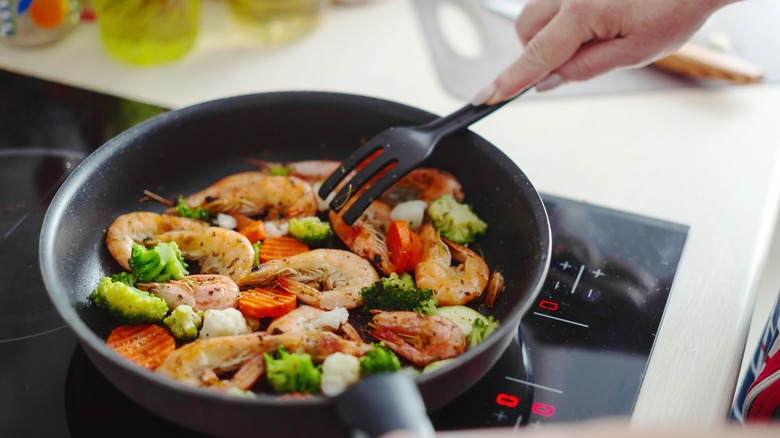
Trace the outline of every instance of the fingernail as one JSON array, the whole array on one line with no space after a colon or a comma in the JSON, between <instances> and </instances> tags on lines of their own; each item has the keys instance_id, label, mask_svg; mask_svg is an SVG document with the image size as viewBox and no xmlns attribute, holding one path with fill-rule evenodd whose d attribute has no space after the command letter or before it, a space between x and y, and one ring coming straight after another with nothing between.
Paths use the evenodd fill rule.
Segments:
<instances>
[{"instance_id":1,"label":"fingernail","mask_svg":"<svg viewBox=\"0 0 780 438\"><path fill-rule=\"evenodd\" d=\"M492 83L487 86L481 89L474 97L471 101L472 105L476 106L484 104L492 97L493 97L496 92L496 86Z\"/></svg>"},{"instance_id":2,"label":"fingernail","mask_svg":"<svg viewBox=\"0 0 780 438\"><path fill-rule=\"evenodd\" d=\"M557 87L564 83L563 77L556 73L554 73L549 75L537 83L535 88L538 92L547 91Z\"/></svg>"}]
</instances>

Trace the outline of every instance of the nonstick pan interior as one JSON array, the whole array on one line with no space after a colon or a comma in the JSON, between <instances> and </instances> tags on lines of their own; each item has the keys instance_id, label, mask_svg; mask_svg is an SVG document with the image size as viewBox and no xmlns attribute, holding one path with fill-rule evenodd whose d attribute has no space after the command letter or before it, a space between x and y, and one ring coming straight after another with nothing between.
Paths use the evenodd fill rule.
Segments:
<instances>
[{"instance_id":1,"label":"nonstick pan interior","mask_svg":"<svg viewBox=\"0 0 780 438\"><path fill-rule=\"evenodd\" d=\"M121 271L105 246L105 229L118 215L137 210L163 212L165 205L141 200L145 189L173 200L201 189L230 173L256 169L249 160L284 161L342 158L368 138L390 126L422 123L436 116L423 111L384 100L345 94L309 92L285 92L240 96L209 102L160 115L117 136L87 158L63 185L50 206L41 233L40 261L44 282L57 309L75 331L90 357L111 382L135 401L166 419L209 433L223 436L257 432L258 425L281 436L305 435L334 436L345 434L332 413L329 400L321 395L303 399L260 394L256 399L243 399L184 387L133 365L108 350L103 341L115 324L107 314L90 305L88 296L102 277ZM491 368L515 334L521 317L538 292L548 268L550 253L550 232L546 212L536 190L519 168L493 145L467 130L444 139L425 166L445 169L457 176L465 188L466 201L488 224L488 232L477 245L491 269L500 268L507 283L492 312L503 325L483 343L464 354L450 365L416 380L429 412L456 398Z\"/></svg>"}]
</instances>

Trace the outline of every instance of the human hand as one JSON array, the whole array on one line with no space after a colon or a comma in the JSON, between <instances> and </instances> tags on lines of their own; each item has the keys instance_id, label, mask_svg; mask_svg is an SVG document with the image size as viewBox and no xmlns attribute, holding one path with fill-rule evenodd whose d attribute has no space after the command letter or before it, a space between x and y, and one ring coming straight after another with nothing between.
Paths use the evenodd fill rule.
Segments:
<instances>
[{"instance_id":1,"label":"human hand","mask_svg":"<svg viewBox=\"0 0 780 438\"><path fill-rule=\"evenodd\" d=\"M472 104L492 104L509 99L535 84L538 91L548 90L569 81L582 81L619 68L643 66L672 53L690 38L713 12L736 0L530 0L516 20L515 25L517 33L524 46L524 52L491 83L474 97Z\"/></svg>"}]
</instances>

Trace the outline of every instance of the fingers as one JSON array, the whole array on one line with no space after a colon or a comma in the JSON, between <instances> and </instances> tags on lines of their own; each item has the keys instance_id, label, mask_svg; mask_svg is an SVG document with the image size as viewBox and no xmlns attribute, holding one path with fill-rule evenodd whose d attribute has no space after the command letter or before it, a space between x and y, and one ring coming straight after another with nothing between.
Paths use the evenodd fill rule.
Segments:
<instances>
[{"instance_id":1,"label":"fingers","mask_svg":"<svg viewBox=\"0 0 780 438\"><path fill-rule=\"evenodd\" d=\"M547 25L560 9L560 0L531 0L524 6L522 11L515 21L515 26L516 32L521 41L524 46L545 26Z\"/></svg>"},{"instance_id":2,"label":"fingers","mask_svg":"<svg viewBox=\"0 0 780 438\"><path fill-rule=\"evenodd\" d=\"M571 58L580 48L582 44L590 40L593 36L586 27L576 26L575 19L571 14L556 14L528 43L520 57L501 73L492 84L492 93L483 103L492 104L511 98L547 76ZM477 94L480 98L486 94L484 89L481 96Z\"/></svg>"},{"instance_id":3,"label":"fingers","mask_svg":"<svg viewBox=\"0 0 780 438\"><path fill-rule=\"evenodd\" d=\"M572 81L583 81L619 68L639 66L650 62L653 51L646 52L641 45L637 45L632 38L617 38L609 40L593 42L584 46L568 60L555 70L554 74L560 77L560 83Z\"/></svg>"}]
</instances>

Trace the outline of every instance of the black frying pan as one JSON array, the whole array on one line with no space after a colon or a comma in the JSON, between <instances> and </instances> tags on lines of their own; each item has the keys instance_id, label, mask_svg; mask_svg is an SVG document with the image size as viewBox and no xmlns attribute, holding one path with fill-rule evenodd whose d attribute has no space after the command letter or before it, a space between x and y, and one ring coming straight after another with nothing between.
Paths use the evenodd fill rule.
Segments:
<instances>
[{"instance_id":1,"label":"black frying pan","mask_svg":"<svg viewBox=\"0 0 780 438\"><path fill-rule=\"evenodd\" d=\"M289 161L309 159L341 159L371 136L391 126L423 123L436 116L421 110L388 101L353 95L309 92L290 92L241 96L209 102L160 115L121 134L90 155L65 182L51 204L43 224L40 243L40 264L46 288L57 310L76 333L87 354L108 380L139 404L173 422L215 435L344 436L348 430L334 413L332 400L322 395L304 399L264 395L248 400L186 387L134 365L109 350L103 342L115 324L107 313L90 306L88 296L102 277L121 271L106 249L104 231L117 215L138 210L163 212L164 206L154 202L139 202L144 188L171 199L194 192L226 175L254 168L248 160ZM456 174L466 190L466 200L489 225L488 232L478 243L491 270L499 265L507 282L492 311L502 325L485 341L445 367L417 378L415 382L429 413L451 401L475 383L497 361L516 332L521 318L539 291L549 266L551 242L548 218L539 195L520 169L494 146L468 130L445 139L425 166L442 168ZM378 414L390 423L394 416L390 411ZM381 402L386 396L376 393Z\"/></svg>"}]
</instances>

